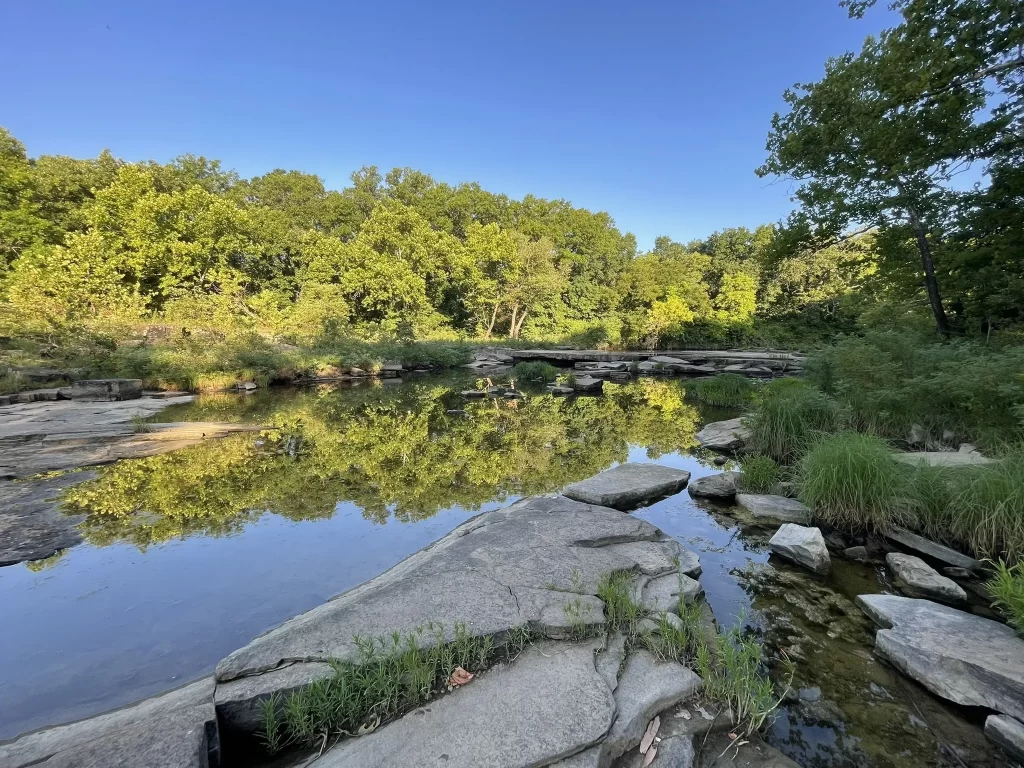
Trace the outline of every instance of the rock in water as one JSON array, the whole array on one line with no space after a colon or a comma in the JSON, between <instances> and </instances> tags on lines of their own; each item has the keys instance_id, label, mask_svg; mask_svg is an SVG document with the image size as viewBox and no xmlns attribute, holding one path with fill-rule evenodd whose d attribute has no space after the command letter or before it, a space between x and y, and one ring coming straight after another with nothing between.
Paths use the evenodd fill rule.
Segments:
<instances>
[{"instance_id":1,"label":"rock in water","mask_svg":"<svg viewBox=\"0 0 1024 768\"><path fill-rule=\"evenodd\" d=\"M985 735L1017 761L1024 763L1024 724L1017 720L1003 715L991 715L986 720L984 726Z\"/></svg>"},{"instance_id":2,"label":"rock in water","mask_svg":"<svg viewBox=\"0 0 1024 768\"><path fill-rule=\"evenodd\" d=\"M729 471L698 478L689 484L688 490L692 496L728 500L733 499L738 491L738 484L741 473L733 471Z\"/></svg>"},{"instance_id":3,"label":"rock in water","mask_svg":"<svg viewBox=\"0 0 1024 768\"><path fill-rule=\"evenodd\" d=\"M924 600L891 595L873 594L857 596L857 604L881 627L876 634L875 651L880 656L939 696L962 705L983 707L1024 720L1024 641L1008 626L946 606Z\"/></svg>"},{"instance_id":4,"label":"rock in water","mask_svg":"<svg viewBox=\"0 0 1024 768\"><path fill-rule=\"evenodd\" d=\"M751 432L743 423L742 417L729 420L709 423L697 433L696 438L700 445L713 450L733 453L743 448L751 436Z\"/></svg>"},{"instance_id":5,"label":"rock in water","mask_svg":"<svg viewBox=\"0 0 1024 768\"><path fill-rule=\"evenodd\" d=\"M699 582L680 573L663 576L652 580L643 588L642 597L642 603L644 608L653 613L666 612L677 613L680 599L685 604L691 604L703 595L703 589Z\"/></svg>"},{"instance_id":6,"label":"rock in water","mask_svg":"<svg viewBox=\"0 0 1024 768\"><path fill-rule=\"evenodd\" d=\"M819 529L788 523L783 525L771 539L768 544L772 552L788 560L819 574L827 574L830 569L830 558L825 542Z\"/></svg>"},{"instance_id":7,"label":"rock in water","mask_svg":"<svg viewBox=\"0 0 1024 768\"><path fill-rule=\"evenodd\" d=\"M895 584L905 595L954 603L966 601L967 596L964 590L952 580L941 575L918 557L901 553L889 553L886 557L886 562L893 574Z\"/></svg>"},{"instance_id":8,"label":"rock in water","mask_svg":"<svg viewBox=\"0 0 1024 768\"><path fill-rule=\"evenodd\" d=\"M895 527L886 534L887 538L905 547L952 566L974 571L979 570L982 566L981 562L950 548L932 541L902 528Z\"/></svg>"},{"instance_id":9,"label":"rock in water","mask_svg":"<svg viewBox=\"0 0 1024 768\"><path fill-rule=\"evenodd\" d=\"M589 376L578 376L574 378L573 387L576 392L592 393L603 391L603 380Z\"/></svg>"},{"instance_id":10,"label":"rock in water","mask_svg":"<svg viewBox=\"0 0 1024 768\"><path fill-rule=\"evenodd\" d=\"M564 496L581 502L623 510L633 509L659 498L676 493L686 487L690 476L690 472L654 464L626 463L604 471L590 478L567 486L562 492Z\"/></svg>"},{"instance_id":11,"label":"rock in water","mask_svg":"<svg viewBox=\"0 0 1024 768\"><path fill-rule=\"evenodd\" d=\"M811 516L810 511L807 507L797 500L782 496L772 495L746 494L737 494L736 499L737 503L759 518L768 518L786 522L801 523L810 522Z\"/></svg>"}]
</instances>

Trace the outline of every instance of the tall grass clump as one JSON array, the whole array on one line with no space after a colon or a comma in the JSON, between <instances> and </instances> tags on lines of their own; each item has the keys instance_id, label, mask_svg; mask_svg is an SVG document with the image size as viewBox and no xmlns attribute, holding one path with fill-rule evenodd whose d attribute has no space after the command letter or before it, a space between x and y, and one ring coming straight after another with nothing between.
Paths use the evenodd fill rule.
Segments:
<instances>
[{"instance_id":1,"label":"tall grass clump","mask_svg":"<svg viewBox=\"0 0 1024 768\"><path fill-rule=\"evenodd\" d=\"M738 374L728 373L715 376L711 378L697 380L687 387L688 394L693 398L717 407L737 407L745 405L753 400L756 385L748 378Z\"/></svg>"},{"instance_id":2,"label":"tall grass clump","mask_svg":"<svg viewBox=\"0 0 1024 768\"><path fill-rule=\"evenodd\" d=\"M769 385L762 394L758 408L750 418L751 444L753 451L767 456L780 463L793 464L805 451L811 443L824 435L838 430L842 424L842 410L837 402L819 390L804 386L789 386L773 388Z\"/></svg>"},{"instance_id":3,"label":"tall grass clump","mask_svg":"<svg viewBox=\"0 0 1024 768\"><path fill-rule=\"evenodd\" d=\"M852 432L841 432L819 441L810 448L799 464L800 499L813 509L816 516L828 523L849 530L884 530L902 521L900 496L904 488L904 469L893 457L889 446L879 437Z\"/></svg>"},{"instance_id":4,"label":"tall grass clump","mask_svg":"<svg viewBox=\"0 0 1024 768\"><path fill-rule=\"evenodd\" d=\"M597 595L605 603L605 620L610 629L622 631L628 635L636 635L636 624L646 615L643 607L633 599L634 583L634 576L629 571L614 571L602 577L598 585Z\"/></svg>"},{"instance_id":5,"label":"tall grass clump","mask_svg":"<svg viewBox=\"0 0 1024 768\"><path fill-rule=\"evenodd\" d=\"M995 564L995 576L983 585L994 605L1006 618L1008 622L1024 638L1024 561L1011 567L1001 560Z\"/></svg>"},{"instance_id":6,"label":"tall grass clump","mask_svg":"<svg viewBox=\"0 0 1024 768\"><path fill-rule=\"evenodd\" d=\"M558 367L542 361L526 361L516 364L512 370L512 374L515 379L523 381L540 381L545 382L554 381L558 375L560 371Z\"/></svg>"},{"instance_id":7,"label":"tall grass clump","mask_svg":"<svg viewBox=\"0 0 1024 768\"><path fill-rule=\"evenodd\" d=\"M1001 556L1012 562L1024 558L1024 450L1018 448L991 464L965 468L955 482L950 504L949 525L953 538L970 546L974 552L991 557Z\"/></svg>"},{"instance_id":8,"label":"tall grass clump","mask_svg":"<svg viewBox=\"0 0 1024 768\"><path fill-rule=\"evenodd\" d=\"M739 483L743 491L751 493L769 493L781 479L782 474L779 465L770 457L758 454L743 456L741 463L742 474Z\"/></svg>"}]
</instances>

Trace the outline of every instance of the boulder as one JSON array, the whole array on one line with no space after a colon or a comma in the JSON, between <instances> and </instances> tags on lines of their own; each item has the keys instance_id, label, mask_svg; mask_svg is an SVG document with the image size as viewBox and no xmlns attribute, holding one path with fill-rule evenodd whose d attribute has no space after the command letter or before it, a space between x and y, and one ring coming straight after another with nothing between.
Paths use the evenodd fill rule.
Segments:
<instances>
[{"instance_id":1,"label":"boulder","mask_svg":"<svg viewBox=\"0 0 1024 768\"><path fill-rule=\"evenodd\" d=\"M830 557L823 537L819 529L806 527L786 522L769 541L769 547L772 552L796 564L822 575L827 574L830 569Z\"/></svg>"},{"instance_id":2,"label":"boulder","mask_svg":"<svg viewBox=\"0 0 1024 768\"><path fill-rule=\"evenodd\" d=\"M921 452L906 452L894 453L893 456L896 460L906 464L926 464L930 466L945 467L957 467L986 465L995 461L976 452L964 453L948 451L923 451Z\"/></svg>"},{"instance_id":3,"label":"boulder","mask_svg":"<svg viewBox=\"0 0 1024 768\"><path fill-rule=\"evenodd\" d=\"M574 394L575 390L571 387L561 386L557 385L549 388L551 394L561 396L565 396Z\"/></svg>"},{"instance_id":4,"label":"boulder","mask_svg":"<svg viewBox=\"0 0 1024 768\"><path fill-rule=\"evenodd\" d=\"M844 556L849 559L859 562L866 562L868 559L868 549L864 546L853 546L844 550Z\"/></svg>"},{"instance_id":5,"label":"boulder","mask_svg":"<svg viewBox=\"0 0 1024 768\"><path fill-rule=\"evenodd\" d=\"M646 610L656 614L662 612L678 613L678 606L680 598L686 604L691 604L700 598L703 594L703 588L697 580L681 574L671 574L653 579L643 588L641 603Z\"/></svg>"},{"instance_id":6,"label":"boulder","mask_svg":"<svg viewBox=\"0 0 1024 768\"><path fill-rule=\"evenodd\" d=\"M795 523L808 523L811 518L810 510L798 500L776 495L746 494L736 494L736 502L758 518L766 518Z\"/></svg>"},{"instance_id":7,"label":"boulder","mask_svg":"<svg viewBox=\"0 0 1024 768\"><path fill-rule=\"evenodd\" d=\"M595 392L599 392L603 391L603 380L590 376L575 376L573 384L574 391L588 393Z\"/></svg>"},{"instance_id":8,"label":"boulder","mask_svg":"<svg viewBox=\"0 0 1024 768\"><path fill-rule=\"evenodd\" d=\"M637 369L638 373L647 374L662 374L670 372L663 365L653 362L645 361L637 364Z\"/></svg>"},{"instance_id":9,"label":"boulder","mask_svg":"<svg viewBox=\"0 0 1024 768\"><path fill-rule=\"evenodd\" d=\"M972 571L978 571L983 566L981 562L950 548L932 541L902 528L894 527L885 534L888 539L907 548L951 566L962 568Z\"/></svg>"},{"instance_id":10,"label":"boulder","mask_svg":"<svg viewBox=\"0 0 1024 768\"><path fill-rule=\"evenodd\" d=\"M738 490L738 485L741 473L734 471L730 471L701 477L691 482L687 488L692 496L725 500L730 500L734 498Z\"/></svg>"},{"instance_id":11,"label":"boulder","mask_svg":"<svg viewBox=\"0 0 1024 768\"><path fill-rule=\"evenodd\" d=\"M383 373L392 373L397 374L403 372L405 369L404 363L397 361L389 361L382 363L379 370Z\"/></svg>"},{"instance_id":12,"label":"boulder","mask_svg":"<svg viewBox=\"0 0 1024 768\"><path fill-rule=\"evenodd\" d=\"M1017 762L1024 763L1024 725L1019 720L1003 715L990 715L986 720L984 726L984 732L987 737L1001 748L1012 758Z\"/></svg>"},{"instance_id":13,"label":"boulder","mask_svg":"<svg viewBox=\"0 0 1024 768\"><path fill-rule=\"evenodd\" d=\"M649 503L654 500L679 492L687 485L690 475L688 471L653 464L631 463L618 465L585 480L569 485L563 489L562 495L586 503L623 510L630 510Z\"/></svg>"},{"instance_id":14,"label":"boulder","mask_svg":"<svg viewBox=\"0 0 1024 768\"><path fill-rule=\"evenodd\" d=\"M712 450L733 453L743 448L750 439L751 435L749 428L744 425L742 417L723 421L709 423L697 433L696 438L700 445Z\"/></svg>"},{"instance_id":15,"label":"boulder","mask_svg":"<svg viewBox=\"0 0 1024 768\"><path fill-rule=\"evenodd\" d=\"M139 398L142 394L142 379L100 379L98 380L82 380L73 382L71 388L71 399L78 400L120 401Z\"/></svg>"},{"instance_id":16,"label":"boulder","mask_svg":"<svg viewBox=\"0 0 1024 768\"><path fill-rule=\"evenodd\" d=\"M714 374L718 370L712 365L703 365L691 364L689 365L672 365L671 370L676 373L692 375Z\"/></svg>"},{"instance_id":17,"label":"boulder","mask_svg":"<svg viewBox=\"0 0 1024 768\"><path fill-rule=\"evenodd\" d=\"M880 628L876 635L875 652L936 695L962 705L983 707L1024 720L1024 643L1011 628L1003 624L926 600L881 594L859 595L856 602Z\"/></svg>"},{"instance_id":18,"label":"boulder","mask_svg":"<svg viewBox=\"0 0 1024 768\"><path fill-rule=\"evenodd\" d=\"M941 575L921 559L912 555L892 552L886 555L886 563L893 575L895 585L900 591L909 596L937 600L950 603L964 602L967 598L965 591L951 579Z\"/></svg>"}]
</instances>

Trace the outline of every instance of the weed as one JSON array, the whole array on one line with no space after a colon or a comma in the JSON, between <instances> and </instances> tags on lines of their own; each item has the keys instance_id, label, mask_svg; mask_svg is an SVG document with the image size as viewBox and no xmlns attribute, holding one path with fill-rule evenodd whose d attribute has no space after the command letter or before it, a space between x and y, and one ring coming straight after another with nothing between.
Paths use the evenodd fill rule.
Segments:
<instances>
[{"instance_id":1,"label":"weed","mask_svg":"<svg viewBox=\"0 0 1024 768\"><path fill-rule=\"evenodd\" d=\"M146 420L146 418L138 414L134 414L130 417L131 421L133 433L139 434L144 433L149 433L153 431L152 425Z\"/></svg>"},{"instance_id":2,"label":"weed","mask_svg":"<svg viewBox=\"0 0 1024 768\"><path fill-rule=\"evenodd\" d=\"M840 428L842 421L842 412L838 403L823 393L810 387L791 385L781 386L776 383L775 387L767 386L761 394L759 406L750 420L751 444L754 450L782 463L793 463L804 453L813 441Z\"/></svg>"},{"instance_id":3,"label":"weed","mask_svg":"<svg viewBox=\"0 0 1024 768\"><path fill-rule=\"evenodd\" d=\"M570 635L572 639L577 641L585 639L591 634L592 628L585 621L583 615L583 603L581 598L577 597L566 603L563 607L564 614L570 626Z\"/></svg>"},{"instance_id":4,"label":"weed","mask_svg":"<svg viewBox=\"0 0 1024 768\"><path fill-rule=\"evenodd\" d=\"M603 576L598 585L598 596L605 604L605 616L608 627L614 630L621 631L628 636L635 636L637 632L636 625L644 616L644 611L641 605L633 600L634 577L629 571L616 571Z\"/></svg>"},{"instance_id":5,"label":"weed","mask_svg":"<svg viewBox=\"0 0 1024 768\"><path fill-rule=\"evenodd\" d=\"M752 493L770 493L781 478L781 468L772 458L759 454L744 456L741 462L742 474L740 478L740 486L744 491Z\"/></svg>"},{"instance_id":6,"label":"weed","mask_svg":"<svg viewBox=\"0 0 1024 768\"><path fill-rule=\"evenodd\" d=\"M708 378L695 381L687 389L687 393L693 398L717 407L740 407L753 401L756 385L749 379L739 374L727 373Z\"/></svg>"},{"instance_id":7,"label":"weed","mask_svg":"<svg viewBox=\"0 0 1024 768\"><path fill-rule=\"evenodd\" d=\"M1015 628L1020 635L1024 637L1024 562L1009 567L1004 561L994 562L995 576L984 585L986 591L993 601L993 605L1006 617L1010 625Z\"/></svg>"},{"instance_id":8,"label":"weed","mask_svg":"<svg viewBox=\"0 0 1024 768\"><path fill-rule=\"evenodd\" d=\"M542 361L527 361L516 364L512 370L512 375L516 380L549 382L555 380L559 373L559 369L555 366Z\"/></svg>"}]
</instances>

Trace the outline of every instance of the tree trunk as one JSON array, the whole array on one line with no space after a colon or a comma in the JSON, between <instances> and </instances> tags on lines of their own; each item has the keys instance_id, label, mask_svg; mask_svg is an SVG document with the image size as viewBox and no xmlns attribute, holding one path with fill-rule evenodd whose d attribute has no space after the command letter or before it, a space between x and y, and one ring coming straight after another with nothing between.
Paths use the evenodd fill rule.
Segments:
<instances>
[{"instance_id":1,"label":"tree trunk","mask_svg":"<svg viewBox=\"0 0 1024 768\"><path fill-rule=\"evenodd\" d=\"M485 334L485 339L490 339L492 333L496 322L497 313L498 313L499 302L496 301L492 311L492 313L489 325Z\"/></svg>"},{"instance_id":2,"label":"tree trunk","mask_svg":"<svg viewBox=\"0 0 1024 768\"><path fill-rule=\"evenodd\" d=\"M938 283L935 275L933 259L926 233L916 211L913 207L908 207L908 213L910 221L917 243L925 276L925 282L932 311L935 319L937 331L948 338L950 334L948 319L940 296Z\"/></svg>"},{"instance_id":3,"label":"tree trunk","mask_svg":"<svg viewBox=\"0 0 1024 768\"><path fill-rule=\"evenodd\" d=\"M513 338L518 339L523 325L527 316L528 308L524 308L524 309L519 319L518 324L515 328L513 334Z\"/></svg>"},{"instance_id":4,"label":"tree trunk","mask_svg":"<svg viewBox=\"0 0 1024 768\"><path fill-rule=\"evenodd\" d=\"M513 307L511 320L509 330L509 338L515 339L516 324L518 312L518 304L515 304Z\"/></svg>"}]
</instances>

